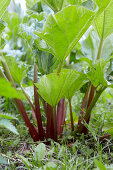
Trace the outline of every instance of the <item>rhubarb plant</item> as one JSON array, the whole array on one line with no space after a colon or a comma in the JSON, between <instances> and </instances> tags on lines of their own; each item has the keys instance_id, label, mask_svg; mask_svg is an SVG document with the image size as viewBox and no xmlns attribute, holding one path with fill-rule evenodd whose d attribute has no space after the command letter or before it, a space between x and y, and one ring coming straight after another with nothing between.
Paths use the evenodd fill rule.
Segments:
<instances>
[{"instance_id":1,"label":"rhubarb plant","mask_svg":"<svg viewBox=\"0 0 113 170\"><path fill-rule=\"evenodd\" d=\"M34 97L33 102L25 90L24 85L24 80L27 74L27 70L24 64L19 65L16 60L12 57L5 55L4 52L1 52L1 64L2 68L0 71L0 75L1 77L0 81L4 81L5 86L0 85L0 89L4 89L0 93L1 96L9 97L13 97L16 105L24 120L31 136L34 141L49 139L50 138L58 142L58 137L62 138L63 132L63 126L65 125L65 121L67 106L67 101L68 101L70 113L71 130L74 131L75 127L74 126L72 107L71 101L76 92L88 83L89 84L86 90L82 105L78 122L77 131L80 133L86 133L87 129L84 125L83 121L89 123L90 119L91 112L101 94L107 87L111 86L107 81L104 76L105 68L107 62L102 59L101 55L102 53L104 40L106 40L112 32L112 18L110 23L110 15L112 16L112 6L113 2L109 0L98 1L98 0L91 1L92 8L88 6L88 1L84 0L75 1L67 0L57 0L53 1L49 0L43 0L41 1L37 1L39 4L43 3L50 7L52 11L47 17L42 31L36 30L32 32L33 37L29 36L29 41L32 37L35 46L38 50L47 52L49 57L52 55L51 60L53 63L56 62L56 65L45 74L46 70L42 69L40 65L36 63L36 58L35 58L33 67L34 69L34 75L32 83L32 86L34 90ZM81 72L74 69L70 69L69 66L71 66L70 59L70 55L73 49L91 25L92 25L97 32L99 37L99 44L96 56L94 61L89 59L85 56L80 58L80 62L84 61L88 64L88 68L86 71L82 70ZM32 124L29 118L22 100L27 100L31 107L34 124ZM46 120L47 121L43 122L41 109L42 105L45 112ZM42 72L42 76L38 82L38 72ZM20 33L21 37L28 38L26 34ZM40 19L41 15L37 17L35 12L35 15L30 16ZM68 68L66 68L66 62L68 58L68 62ZM10 87L9 94L6 86ZM30 1L25 1L30 5ZM47 57L45 61L49 62L48 61ZM2 26L1 30L4 28ZM33 45L31 49L32 52Z\"/></svg>"}]
</instances>

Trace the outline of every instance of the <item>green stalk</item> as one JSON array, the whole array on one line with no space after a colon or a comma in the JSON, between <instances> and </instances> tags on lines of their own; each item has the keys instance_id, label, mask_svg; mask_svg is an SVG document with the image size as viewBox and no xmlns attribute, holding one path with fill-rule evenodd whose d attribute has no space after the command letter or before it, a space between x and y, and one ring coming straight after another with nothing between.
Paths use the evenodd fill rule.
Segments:
<instances>
[{"instance_id":1,"label":"green stalk","mask_svg":"<svg viewBox=\"0 0 113 170\"><path fill-rule=\"evenodd\" d=\"M74 126L73 117L72 110L71 99L68 99L70 112L71 124L72 131L74 131Z\"/></svg>"},{"instance_id":2,"label":"green stalk","mask_svg":"<svg viewBox=\"0 0 113 170\"><path fill-rule=\"evenodd\" d=\"M0 76L1 78L5 78L7 80L6 76L5 75L0 68Z\"/></svg>"},{"instance_id":3,"label":"green stalk","mask_svg":"<svg viewBox=\"0 0 113 170\"><path fill-rule=\"evenodd\" d=\"M101 58L102 47L103 45L104 37L105 23L105 10L104 12L104 19L103 24L102 37L101 36L99 47L97 56L97 60Z\"/></svg>"},{"instance_id":4,"label":"green stalk","mask_svg":"<svg viewBox=\"0 0 113 170\"><path fill-rule=\"evenodd\" d=\"M2 64L5 72L6 74L6 76L8 79L12 84L15 89L16 89L16 87L11 75L8 67L5 61L6 60L2 60Z\"/></svg>"},{"instance_id":5,"label":"green stalk","mask_svg":"<svg viewBox=\"0 0 113 170\"><path fill-rule=\"evenodd\" d=\"M102 93L106 88L107 87L104 87L100 88L100 90L96 92L96 93L89 107L88 108L88 109L84 117L82 118L87 122L89 115L90 115L93 108L97 102L99 98ZM82 123L78 130L79 133L81 133L83 129L84 125Z\"/></svg>"},{"instance_id":6,"label":"green stalk","mask_svg":"<svg viewBox=\"0 0 113 170\"><path fill-rule=\"evenodd\" d=\"M64 60L62 60L59 66L57 71L57 75L59 75L61 71Z\"/></svg>"},{"instance_id":7,"label":"green stalk","mask_svg":"<svg viewBox=\"0 0 113 170\"><path fill-rule=\"evenodd\" d=\"M33 111L35 113L36 110L35 109L32 102L31 101L28 95L25 91L22 85L20 83L20 86L23 92L29 103L30 104Z\"/></svg>"}]
</instances>

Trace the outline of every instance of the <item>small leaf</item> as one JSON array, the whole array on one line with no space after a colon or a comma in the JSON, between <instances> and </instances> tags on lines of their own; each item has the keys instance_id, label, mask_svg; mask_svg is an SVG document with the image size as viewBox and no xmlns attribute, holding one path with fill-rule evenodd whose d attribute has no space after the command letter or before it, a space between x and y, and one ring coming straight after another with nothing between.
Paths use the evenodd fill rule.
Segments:
<instances>
[{"instance_id":1,"label":"small leaf","mask_svg":"<svg viewBox=\"0 0 113 170\"><path fill-rule=\"evenodd\" d=\"M35 148L34 159L37 161L43 161L41 160L45 157L46 153L46 149L45 144L41 143Z\"/></svg>"},{"instance_id":2,"label":"small leaf","mask_svg":"<svg viewBox=\"0 0 113 170\"><path fill-rule=\"evenodd\" d=\"M5 27L4 23L0 20L0 34Z\"/></svg>"},{"instance_id":3,"label":"small leaf","mask_svg":"<svg viewBox=\"0 0 113 170\"><path fill-rule=\"evenodd\" d=\"M47 170L57 170L57 165L53 162L49 162L45 165L44 169Z\"/></svg>"},{"instance_id":4,"label":"small leaf","mask_svg":"<svg viewBox=\"0 0 113 170\"><path fill-rule=\"evenodd\" d=\"M20 158L26 166L28 169L29 170L30 170L30 168L31 164L29 163L28 159L21 155L17 155L19 154L15 155Z\"/></svg>"},{"instance_id":5,"label":"small leaf","mask_svg":"<svg viewBox=\"0 0 113 170\"><path fill-rule=\"evenodd\" d=\"M97 60L95 64L95 67L91 68L91 71L87 73L87 75L89 79L93 84L95 87L96 87L101 84L101 85L106 86L108 86L108 84L105 78L104 77L105 68L106 62L103 60Z\"/></svg>"},{"instance_id":6,"label":"small leaf","mask_svg":"<svg viewBox=\"0 0 113 170\"><path fill-rule=\"evenodd\" d=\"M106 170L106 168L102 162L98 160L95 159L95 163L96 165L99 169L100 170Z\"/></svg>"},{"instance_id":7,"label":"small leaf","mask_svg":"<svg viewBox=\"0 0 113 170\"><path fill-rule=\"evenodd\" d=\"M2 96L12 98L25 99L24 95L22 95L24 94L18 91L14 88L12 87L11 83L2 78L0 78L0 96Z\"/></svg>"},{"instance_id":8,"label":"small leaf","mask_svg":"<svg viewBox=\"0 0 113 170\"><path fill-rule=\"evenodd\" d=\"M7 119L13 119L11 120L16 119L16 120L18 119L10 114L8 114L4 113L6 114L0 113L0 118Z\"/></svg>"},{"instance_id":9,"label":"small leaf","mask_svg":"<svg viewBox=\"0 0 113 170\"><path fill-rule=\"evenodd\" d=\"M19 133L18 133L16 128L15 127L9 120L3 119L1 120L0 121L0 127L2 127L6 128L17 135L19 135Z\"/></svg>"},{"instance_id":10,"label":"small leaf","mask_svg":"<svg viewBox=\"0 0 113 170\"><path fill-rule=\"evenodd\" d=\"M8 163L7 159L6 159L1 156L0 157L0 164L4 165L2 164L7 165Z\"/></svg>"},{"instance_id":11,"label":"small leaf","mask_svg":"<svg viewBox=\"0 0 113 170\"><path fill-rule=\"evenodd\" d=\"M26 75L26 70L27 70L23 63L20 65L20 68L18 65L15 58L14 57L6 56L5 55L6 62L8 66L13 79L14 79L19 85L25 77Z\"/></svg>"}]
</instances>

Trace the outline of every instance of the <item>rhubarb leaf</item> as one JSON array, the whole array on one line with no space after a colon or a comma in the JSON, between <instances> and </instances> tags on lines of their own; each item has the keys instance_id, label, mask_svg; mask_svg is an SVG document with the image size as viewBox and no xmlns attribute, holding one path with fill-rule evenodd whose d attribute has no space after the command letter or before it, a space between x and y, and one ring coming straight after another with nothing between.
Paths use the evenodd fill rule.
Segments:
<instances>
[{"instance_id":1,"label":"rhubarb leaf","mask_svg":"<svg viewBox=\"0 0 113 170\"><path fill-rule=\"evenodd\" d=\"M65 96L70 98L75 92L77 90L81 87L82 83L82 82L84 79L81 75L80 77L80 73L79 73L74 70L63 69L59 75L56 74L58 73L50 73L52 74L42 76L40 80L36 85L38 88L38 92L45 101L52 106L56 106L62 97L66 97ZM76 84L77 82L78 79L78 84ZM67 93L67 91L71 91Z\"/></svg>"},{"instance_id":2,"label":"rhubarb leaf","mask_svg":"<svg viewBox=\"0 0 113 170\"><path fill-rule=\"evenodd\" d=\"M89 27L96 16L97 18L99 14L103 12L107 5L109 4L110 0L104 1L106 0L100 2L102 3L97 3L99 7L98 10L94 11L89 10L81 6L74 6L74 5L64 8L59 12L55 14L51 14L47 19L45 24L44 29L42 32L39 32L35 31L35 34L39 36L43 41L39 47L39 48L44 50L48 52L48 48L52 54L60 61L65 60L65 59L69 54L73 48L83 35ZM46 43L43 42L45 41Z\"/></svg>"},{"instance_id":3,"label":"rhubarb leaf","mask_svg":"<svg viewBox=\"0 0 113 170\"><path fill-rule=\"evenodd\" d=\"M2 78L0 78L0 96L2 96L12 98L25 99L24 95L22 95L24 94L18 91L14 88L12 87L11 83Z\"/></svg>"},{"instance_id":4,"label":"rhubarb leaf","mask_svg":"<svg viewBox=\"0 0 113 170\"><path fill-rule=\"evenodd\" d=\"M101 59L102 60L96 60L95 63L95 67L91 68L91 71L87 73L87 75L89 79L93 84L95 87L100 86L98 85L108 86L107 82L104 76L105 71L105 67L106 63L105 61Z\"/></svg>"},{"instance_id":5,"label":"rhubarb leaf","mask_svg":"<svg viewBox=\"0 0 113 170\"><path fill-rule=\"evenodd\" d=\"M100 38L102 37L102 33L103 34L103 38L106 39L107 37L113 33L113 2L112 0L106 9L105 12L101 13L101 14L95 21L95 27L97 31ZM104 27L104 33L103 30L103 25Z\"/></svg>"},{"instance_id":6,"label":"rhubarb leaf","mask_svg":"<svg viewBox=\"0 0 113 170\"><path fill-rule=\"evenodd\" d=\"M40 32L35 31L36 36L37 35L45 41L50 47L50 51L57 59L61 61L65 59L82 36L91 24L92 21L95 15L95 12L89 10L81 6L68 6L59 12L54 15L54 14L49 15L49 17L47 18L43 32L40 33ZM45 48L44 50L46 50ZM42 50L42 47L41 48Z\"/></svg>"},{"instance_id":7,"label":"rhubarb leaf","mask_svg":"<svg viewBox=\"0 0 113 170\"><path fill-rule=\"evenodd\" d=\"M77 90L79 90L83 85L86 81L86 75L82 73L78 74L77 73L76 78L74 74L74 76L73 79L74 77L73 81L71 81L69 86L68 87L66 91L66 95L65 93L66 98L71 99Z\"/></svg>"}]
</instances>

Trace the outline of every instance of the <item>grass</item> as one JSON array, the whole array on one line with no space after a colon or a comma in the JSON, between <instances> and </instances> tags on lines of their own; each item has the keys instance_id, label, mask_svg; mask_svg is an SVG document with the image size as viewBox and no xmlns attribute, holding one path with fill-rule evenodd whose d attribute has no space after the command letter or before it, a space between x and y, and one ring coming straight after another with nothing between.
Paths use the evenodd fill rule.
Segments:
<instances>
[{"instance_id":1,"label":"grass","mask_svg":"<svg viewBox=\"0 0 113 170\"><path fill-rule=\"evenodd\" d=\"M36 161L34 157L35 149L39 145L40 141L35 143L29 138L28 139L28 134L24 132L23 140L22 137L11 136L7 136L9 137L3 139L3 135L2 137L0 146L1 156L7 159L9 164L5 165L1 165L2 168L7 169L12 169L10 170L17 169L37 169L41 168L43 169L48 167L50 169L65 169L69 170L80 169L92 169L97 167L95 160L99 160L104 165L107 167L110 165L113 165L113 159L112 161L113 153L113 140L112 138L106 139L100 142L95 140L92 134L90 133L87 135L76 136L72 138L70 137L69 139L63 138L63 139L60 144L55 142L51 140L49 145L45 145L46 149L44 156L41 161ZM28 160L29 162L29 168L27 167L26 160L24 160L24 158ZM43 150L41 150L42 154Z\"/></svg>"},{"instance_id":2,"label":"grass","mask_svg":"<svg viewBox=\"0 0 113 170\"><path fill-rule=\"evenodd\" d=\"M112 137L99 141L99 138L106 132L103 132L103 127L107 124L112 123L112 110L113 106L111 94L111 91L106 91L102 96L93 111L91 120L90 125L85 124L88 126L89 132L87 135L80 135L75 132L71 133L69 128L65 128L64 135L62 139L59 144L51 140L48 144L44 142L46 150L40 162L35 156L36 149L40 142L35 142L31 139L22 119L19 116L19 121L15 122L17 129L21 134L18 136L13 134L5 129L0 129L0 154L3 158L7 160L6 164L0 163L0 169L14 170L21 169L21 170L28 169L34 169L32 170L41 169L48 169L52 170L56 169L71 170L79 169L83 170L98 169L102 170L104 166L105 169L113 169L113 139ZM78 112L80 104L80 100L77 101L79 93L74 98L74 102L75 100L78 107L74 107L74 103L72 100L73 108L73 112L76 113ZM39 149L38 152L42 153L42 149ZM67 117L67 123L69 123L68 116ZM109 102L110 107L107 106ZM76 123L76 117L75 120ZM76 127L75 130L76 132Z\"/></svg>"}]
</instances>

